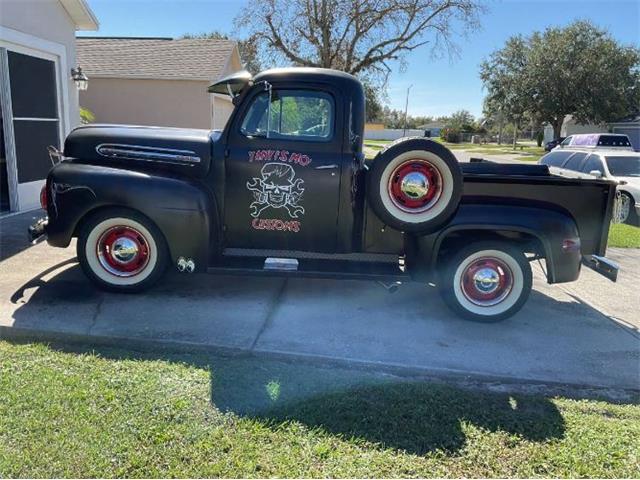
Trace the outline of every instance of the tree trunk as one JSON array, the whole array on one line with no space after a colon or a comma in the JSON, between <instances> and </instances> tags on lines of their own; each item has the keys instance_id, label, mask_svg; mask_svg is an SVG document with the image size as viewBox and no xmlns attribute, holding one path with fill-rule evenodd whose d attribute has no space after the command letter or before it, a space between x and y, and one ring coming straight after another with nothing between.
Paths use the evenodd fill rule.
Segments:
<instances>
[{"instance_id":1,"label":"tree trunk","mask_svg":"<svg viewBox=\"0 0 640 480\"><path fill-rule=\"evenodd\" d=\"M513 144L513 148L514 152L516 150L516 146L518 133L518 123L517 120L514 124Z\"/></svg>"},{"instance_id":2,"label":"tree trunk","mask_svg":"<svg viewBox=\"0 0 640 480\"><path fill-rule=\"evenodd\" d=\"M554 132L554 139L559 139L561 136L562 120L554 120L552 123L553 128ZM561 117L564 118L564 117L565 116Z\"/></svg>"},{"instance_id":3,"label":"tree trunk","mask_svg":"<svg viewBox=\"0 0 640 480\"><path fill-rule=\"evenodd\" d=\"M500 117L499 128L498 138L497 141L498 145L501 145L502 141L503 129L503 120L502 116Z\"/></svg>"}]
</instances>

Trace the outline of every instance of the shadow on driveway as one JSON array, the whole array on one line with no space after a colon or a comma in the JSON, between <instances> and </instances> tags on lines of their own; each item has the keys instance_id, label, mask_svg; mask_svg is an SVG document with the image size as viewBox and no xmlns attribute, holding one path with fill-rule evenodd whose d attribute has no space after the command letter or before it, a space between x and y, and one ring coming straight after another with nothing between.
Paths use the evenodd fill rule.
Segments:
<instances>
[{"instance_id":1,"label":"shadow on driveway","mask_svg":"<svg viewBox=\"0 0 640 480\"><path fill-rule=\"evenodd\" d=\"M459 319L448 311L435 291L418 284L408 284L392 295L371 282L307 279L285 283L283 279L224 276L170 274L157 286L140 295L105 293L97 290L88 282L73 259L67 259L7 292L0 306L5 313L4 328L33 332L36 338L55 338L56 334L84 336L97 342L151 343L161 349L163 345L246 352L257 355L328 361L341 366L364 366L382 371L404 370L413 374L458 374L627 389L637 389L640 376L640 345L637 338L584 303L548 286L534 291L522 312L505 322L494 324L477 324ZM558 298L551 298L550 293L563 295Z\"/></svg>"}]
</instances>

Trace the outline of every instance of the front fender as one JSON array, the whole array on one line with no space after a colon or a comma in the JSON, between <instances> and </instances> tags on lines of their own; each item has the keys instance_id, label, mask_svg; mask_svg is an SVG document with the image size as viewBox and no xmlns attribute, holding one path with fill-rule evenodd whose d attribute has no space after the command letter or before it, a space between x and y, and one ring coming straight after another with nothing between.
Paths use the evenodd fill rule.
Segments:
<instances>
[{"instance_id":1,"label":"front fender","mask_svg":"<svg viewBox=\"0 0 640 480\"><path fill-rule=\"evenodd\" d=\"M111 207L123 207L138 211L154 222L165 236L174 262L181 256L195 259L197 270L204 271L208 265L210 240L219 225L215 199L205 188L194 181L182 178L101 166L89 165L67 161L59 164L52 169L47 180L49 222L47 228L48 243L54 246L67 247L72 237L77 234L79 224L88 215L99 209Z\"/></svg>"},{"instance_id":2,"label":"front fender","mask_svg":"<svg viewBox=\"0 0 640 480\"><path fill-rule=\"evenodd\" d=\"M436 271L439 251L444 241L449 235L466 231L485 231L489 233L504 232L515 232L529 235L537 239L543 247L547 266L547 278L550 284L576 280L580 272L581 256L579 249L563 249L563 240L568 239L579 239L577 226L573 218L565 213L544 208L490 204L462 204L448 225L436 234L417 240L421 252L431 252L428 258L422 257L430 265L431 271ZM475 240L471 237L469 243Z\"/></svg>"}]
</instances>

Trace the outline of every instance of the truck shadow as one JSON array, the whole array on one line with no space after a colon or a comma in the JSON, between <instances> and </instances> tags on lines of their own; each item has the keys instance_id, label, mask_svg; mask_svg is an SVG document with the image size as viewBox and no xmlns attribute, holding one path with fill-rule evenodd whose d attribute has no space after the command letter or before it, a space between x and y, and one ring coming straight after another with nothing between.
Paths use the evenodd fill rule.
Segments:
<instances>
[{"instance_id":1,"label":"truck shadow","mask_svg":"<svg viewBox=\"0 0 640 480\"><path fill-rule=\"evenodd\" d=\"M477 388L462 388L452 385L404 379L358 370L352 370L240 356L222 356L203 353L181 353L166 351L134 351L106 346L55 342L48 344L49 348L76 355L93 354L112 361L173 362L209 371L210 381L210 404L216 411L251 420L274 432L295 424L334 438L336 442L349 441L383 450L395 450L417 455L440 451L447 455L455 455L467 445L468 438L479 430L503 436L501 442L547 442L564 438L566 427L562 414L551 398L515 393L496 393ZM128 391L115 391L116 396L128 397Z\"/></svg>"}]
</instances>

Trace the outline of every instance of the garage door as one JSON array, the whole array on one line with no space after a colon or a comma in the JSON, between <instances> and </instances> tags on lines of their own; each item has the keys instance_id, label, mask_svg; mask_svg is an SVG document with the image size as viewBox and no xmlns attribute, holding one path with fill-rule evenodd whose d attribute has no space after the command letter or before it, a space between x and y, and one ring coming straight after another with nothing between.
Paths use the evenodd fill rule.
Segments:
<instances>
[{"instance_id":1,"label":"garage door","mask_svg":"<svg viewBox=\"0 0 640 480\"><path fill-rule=\"evenodd\" d=\"M631 127L627 128L621 127L614 127L614 133L625 134L628 136L633 146L636 151L640 151L640 127Z\"/></svg>"}]
</instances>

